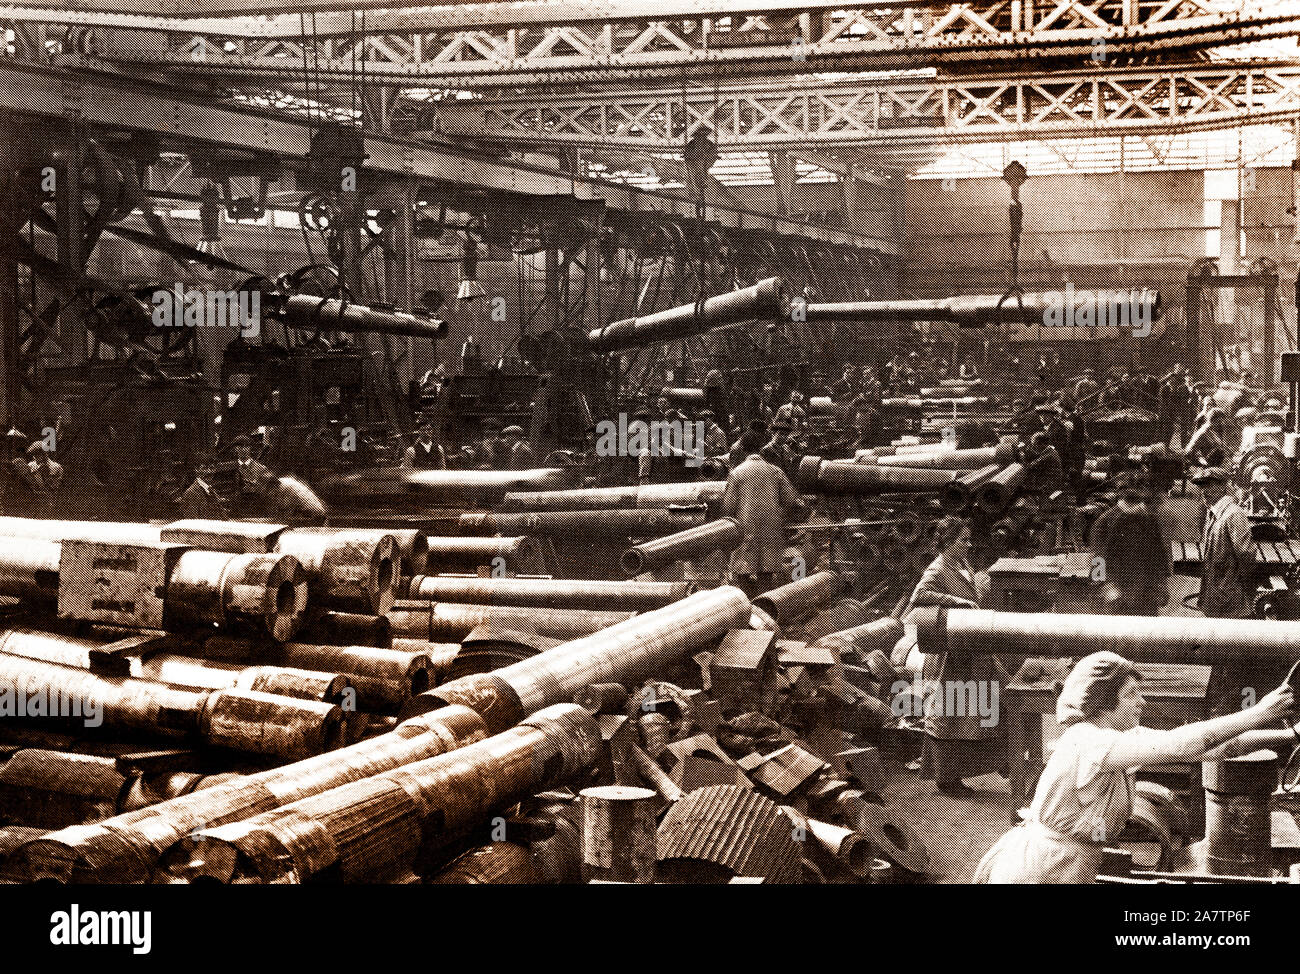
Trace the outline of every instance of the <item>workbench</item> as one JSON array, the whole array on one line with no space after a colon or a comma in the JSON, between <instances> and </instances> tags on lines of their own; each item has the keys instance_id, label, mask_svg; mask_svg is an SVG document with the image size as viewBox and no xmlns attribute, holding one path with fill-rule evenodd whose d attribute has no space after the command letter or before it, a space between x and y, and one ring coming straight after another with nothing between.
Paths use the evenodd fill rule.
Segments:
<instances>
[{"instance_id":1,"label":"workbench","mask_svg":"<svg viewBox=\"0 0 1300 974\"><path fill-rule=\"evenodd\" d=\"M1019 824L1018 810L1027 805L1043 768L1043 715L1055 715L1057 695L1075 660L1054 658L1026 658L1006 687L1002 699L1002 710L1008 729L1008 757L1012 823ZM1141 692L1147 702L1142 725L1163 730L1206 719L1208 713L1207 694L1212 667L1206 665L1139 663L1142 675ZM1203 834L1204 800L1199 763L1170 764L1143 770L1144 777L1175 779L1172 789L1183 793L1192 827Z\"/></svg>"},{"instance_id":2,"label":"workbench","mask_svg":"<svg viewBox=\"0 0 1300 974\"><path fill-rule=\"evenodd\" d=\"M1057 611L1067 613L1095 612L1098 584L1092 581L1093 557L1090 553L1075 553L1021 558L1000 558L988 570L990 581L989 608L1001 611Z\"/></svg>"}]
</instances>

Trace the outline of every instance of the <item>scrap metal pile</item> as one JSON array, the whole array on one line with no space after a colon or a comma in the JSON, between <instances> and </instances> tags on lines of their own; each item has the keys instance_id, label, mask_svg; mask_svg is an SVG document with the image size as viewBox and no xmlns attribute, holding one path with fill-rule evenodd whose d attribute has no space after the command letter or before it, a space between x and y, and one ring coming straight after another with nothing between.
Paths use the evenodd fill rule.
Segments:
<instances>
[{"instance_id":1,"label":"scrap metal pile","mask_svg":"<svg viewBox=\"0 0 1300 974\"><path fill-rule=\"evenodd\" d=\"M199 521L141 524L0 518L0 592L8 603L0 648L0 877L11 882L117 883L456 882L702 881L851 882L925 879L929 857L911 829L885 806L882 751L895 672L889 661L902 625L848 595L856 579L823 571L755 599L728 585L699 591L696 582L566 581L474 572L519 547L497 537L430 537L421 531L298 529L258 523ZM679 521L660 517L652 525L677 540L632 546L639 567L735 543L726 518L676 531Z\"/></svg>"}]
</instances>

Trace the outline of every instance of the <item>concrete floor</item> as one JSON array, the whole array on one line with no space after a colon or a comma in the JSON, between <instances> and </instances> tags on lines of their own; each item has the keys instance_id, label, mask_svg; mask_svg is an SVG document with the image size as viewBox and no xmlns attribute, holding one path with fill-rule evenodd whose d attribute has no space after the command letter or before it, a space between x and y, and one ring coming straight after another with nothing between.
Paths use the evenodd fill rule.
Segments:
<instances>
[{"instance_id":1,"label":"concrete floor","mask_svg":"<svg viewBox=\"0 0 1300 974\"><path fill-rule=\"evenodd\" d=\"M953 798L940 794L932 781L899 763L890 761L890 778L883 797L886 804L917 831L929 851L934 868L933 882L945 884L968 883L982 856L1011 826L1010 796L1006 780L995 774L969 779L966 784L977 792L973 797ZM1170 541L1199 541L1203 512L1199 498L1166 498L1159 507L1162 524ZM1184 605L1181 599L1199 590L1199 579L1176 576L1170 579L1171 602L1160 615L1199 617L1199 612ZM1045 726L1045 746L1052 735Z\"/></svg>"}]
</instances>

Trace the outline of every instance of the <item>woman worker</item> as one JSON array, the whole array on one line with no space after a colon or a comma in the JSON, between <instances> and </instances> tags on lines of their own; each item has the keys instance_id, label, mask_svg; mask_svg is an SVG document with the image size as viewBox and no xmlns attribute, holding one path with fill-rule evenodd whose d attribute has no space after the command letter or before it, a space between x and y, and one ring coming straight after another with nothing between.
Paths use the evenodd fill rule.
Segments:
<instances>
[{"instance_id":1,"label":"woman worker","mask_svg":"<svg viewBox=\"0 0 1300 974\"><path fill-rule=\"evenodd\" d=\"M1273 690L1249 709L1164 732L1138 726L1144 702L1140 689L1140 675L1131 662L1112 652L1101 651L1085 657L1076 665L1065 682L1057 702L1057 721L1067 726L1041 776L1025 821L1005 834L983 858L973 877L975 883L1062 884L1095 882L1105 843L1113 842L1128 822L1135 790L1135 772L1143 766L1220 759L1296 742L1296 727L1266 732L1293 706L1294 696L1288 684Z\"/></svg>"},{"instance_id":2,"label":"woman worker","mask_svg":"<svg viewBox=\"0 0 1300 974\"><path fill-rule=\"evenodd\" d=\"M924 765L932 772L939 791L953 798L974 793L961 779L994 771L1005 764L1004 736L998 722L980 713L968 688L975 688L975 697L992 700L991 681L1009 682L1008 675L997 658L981 654L960 659L943 654L927 654L922 673L926 688ZM978 608L980 593L970 561L971 530L960 517L948 516L938 521L936 538L940 553L922 575L904 612L927 606Z\"/></svg>"}]
</instances>

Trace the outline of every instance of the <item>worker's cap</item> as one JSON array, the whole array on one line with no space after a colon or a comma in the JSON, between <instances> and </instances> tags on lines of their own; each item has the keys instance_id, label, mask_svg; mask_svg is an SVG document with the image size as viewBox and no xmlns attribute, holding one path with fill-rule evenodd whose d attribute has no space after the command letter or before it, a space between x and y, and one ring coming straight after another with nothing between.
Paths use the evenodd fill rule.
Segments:
<instances>
[{"instance_id":1,"label":"worker's cap","mask_svg":"<svg viewBox=\"0 0 1300 974\"><path fill-rule=\"evenodd\" d=\"M646 406L642 406L635 411L633 415L634 419L649 419L652 414L650 409Z\"/></svg>"},{"instance_id":2,"label":"worker's cap","mask_svg":"<svg viewBox=\"0 0 1300 974\"><path fill-rule=\"evenodd\" d=\"M502 430L502 435L507 436L524 436L524 430L519 425L512 425Z\"/></svg>"},{"instance_id":3,"label":"worker's cap","mask_svg":"<svg viewBox=\"0 0 1300 974\"><path fill-rule=\"evenodd\" d=\"M698 412L697 415L700 418L712 418L716 416L716 413L712 410L707 408Z\"/></svg>"},{"instance_id":4,"label":"worker's cap","mask_svg":"<svg viewBox=\"0 0 1300 974\"><path fill-rule=\"evenodd\" d=\"M748 426L748 430L753 432L764 433L766 432L768 428L766 423L760 419L754 419L749 422Z\"/></svg>"},{"instance_id":5,"label":"worker's cap","mask_svg":"<svg viewBox=\"0 0 1300 974\"><path fill-rule=\"evenodd\" d=\"M1201 469L1191 477L1192 483L1201 483L1214 482L1227 483L1231 481L1232 477L1231 473L1226 468L1219 466L1212 466Z\"/></svg>"}]
</instances>

